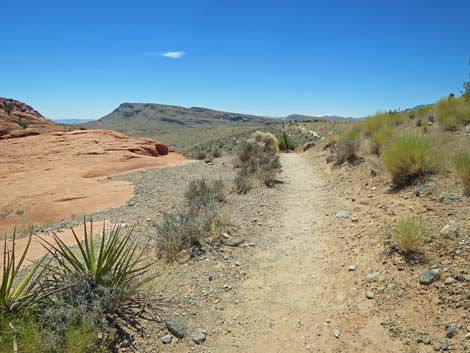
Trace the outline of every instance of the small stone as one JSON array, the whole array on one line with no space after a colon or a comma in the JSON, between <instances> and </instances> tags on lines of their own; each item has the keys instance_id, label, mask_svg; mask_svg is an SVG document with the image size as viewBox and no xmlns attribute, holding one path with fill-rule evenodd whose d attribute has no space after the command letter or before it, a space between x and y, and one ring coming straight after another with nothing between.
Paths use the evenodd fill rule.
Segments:
<instances>
[{"instance_id":1,"label":"small stone","mask_svg":"<svg viewBox=\"0 0 470 353\"><path fill-rule=\"evenodd\" d=\"M461 198L462 197L456 194L449 194L447 198L451 201L459 201Z\"/></svg>"},{"instance_id":2,"label":"small stone","mask_svg":"<svg viewBox=\"0 0 470 353\"><path fill-rule=\"evenodd\" d=\"M470 274L465 274L461 276L466 282L470 282Z\"/></svg>"},{"instance_id":3,"label":"small stone","mask_svg":"<svg viewBox=\"0 0 470 353\"><path fill-rule=\"evenodd\" d=\"M185 319L181 317L175 316L165 320L165 324L167 328L175 337L180 338L184 338L187 334L187 323Z\"/></svg>"},{"instance_id":4,"label":"small stone","mask_svg":"<svg viewBox=\"0 0 470 353\"><path fill-rule=\"evenodd\" d=\"M398 298L399 297L404 297L406 295L406 291L405 290L401 290L401 289L397 291Z\"/></svg>"},{"instance_id":5,"label":"small stone","mask_svg":"<svg viewBox=\"0 0 470 353\"><path fill-rule=\"evenodd\" d=\"M339 328L335 328L334 331L334 336L337 338L339 338L341 333L340 332Z\"/></svg>"},{"instance_id":6,"label":"small stone","mask_svg":"<svg viewBox=\"0 0 470 353\"><path fill-rule=\"evenodd\" d=\"M416 196L418 197L426 193L427 191L427 187L425 186L420 186L416 188L415 191Z\"/></svg>"},{"instance_id":7,"label":"small stone","mask_svg":"<svg viewBox=\"0 0 470 353\"><path fill-rule=\"evenodd\" d=\"M380 274L379 272L372 272L367 275L367 281L368 283L372 283L376 281Z\"/></svg>"},{"instance_id":8,"label":"small stone","mask_svg":"<svg viewBox=\"0 0 470 353\"><path fill-rule=\"evenodd\" d=\"M433 347L435 351L440 351L441 349L441 345L439 343L435 343Z\"/></svg>"},{"instance_id":9,"label":"small stone","mask_svg":"<svg viewBox=\"0 0 470 353\"><path fill-rule=\"evenodd\" d=\"M444 351L448 351L449 347L449 346L448 342L443 342L442 344L441 342L440 349Z\"/></svg>"},{"instance_id":10,"label":"small stone","mask_svg":"<svg viewBox=\"0 0 470 353\"><path fill-rule=\"evenodd\" d=\"M345 210L342 210L336 213L336 218L347 218L349 216L349 212Z\"/></svg>"},{"instance_id":11,"label":"small stone","mask_svg":"<svg viewBox=\"0 0 470 353\"><path fill-rule=\"evenodd\" d=\"M170 344L172 340L173 336L169 334L167 335L166 335L162 337L160 338L162 339L160 339L163 344Z\"/></svg>"},{"instance_id":12,"label":"small stone","mask_svg":"<svg viewBox=\"0 0 470 353\"><path fill-rule=\"evenodd\" d=\"M375 296L373 292L371 291L366 291L366 298L369 299L373 299Z\"/></svg>"},{"instance_id":13,"label":"small stone","mask_svg":"<svg viewBox=\"0 0 470 353\"><path fill-rule=\"evenodd\" d=\"M443 236L448 237L454 237L454 238L458 236L458 229L455 220L452 220L447 224L440 230L440 234Z\"/></svg>"},{"instance_id":14,"label":"small stone","mask_svg":"<svg viewBox=\"0 0 470 353\"><path fill-rule=\"evenodd\" d=\"M351 272L356 270L358 266L356 265L351 265L347 268L349 269L347 270Z\"/></svg>"},{"instance_id":15,"label":"small stone","mask_svg":"<svg viewBox=\"0 0 470 353\"><path fill-rule=\"evenodd\" d=\"M445 281L444 280L444 284L448 285L453 283L457 281L455 279L451 277L447 277Z\"/></svg>"},{"instance_id":16,"label":"small stone","mask_svg":"<svg viewBox=\"0 0 470 353\"><path fill-rule=\"evenodd\" d=\"M446 336L447 338L451 338L457 335L458 331L457 325L452 323L446 325Z\"/></svg>"},{"instance_id":17,"label":"small stone","mask_svg":"<svg viewBox=\"0 0 470 353\"><path fill-rule=\"evenodd\" d=\"M430 337L425 337L423 340L423 344L428 345L430 345L432 342L432 338Z\"/></svg>"},{"instance_id":18,"label":"small stone","mask_svg":"<svg viewBox=\"0 0 470 353\"><path fill-rule=\"evenodd\" d=\"M197 344L201 344L205 342L207 336L207 332L203 329L200 328L196 329L192 336L192 340Z\"/></svg>"},{"instance_id":19,"label":"small stone","mask_svg":"<svg viewBox=\"0 0 470 353\"><path fill-rule=\"evenodd\" d=\"M423 285L429 285L439 279L440 275L439 276L439 271L436 269L432 269L422 273L419 277L419 283Z\"/></svg>"}]
</instances>

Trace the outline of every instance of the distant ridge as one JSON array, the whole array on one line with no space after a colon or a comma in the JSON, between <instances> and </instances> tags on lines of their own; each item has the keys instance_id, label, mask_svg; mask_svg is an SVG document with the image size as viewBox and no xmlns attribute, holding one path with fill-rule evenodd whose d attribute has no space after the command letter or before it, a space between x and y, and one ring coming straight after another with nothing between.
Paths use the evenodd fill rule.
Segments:
<instances>
[{"instance_id":1,"label":"distant ridge","mask_svg":"<svg viewBox=\"0 0 470 353\"><path fill-rule=\"evenodd\" d=\"M55 123L60 124L82 124L96 120L94 119L52 119Z\"/></svg>"},{"instance_id":2,"label":"distant ridge","mask_svg":"<svg viewBox=\"0 0 470 353\"><path fill-rule=\"evenodd\" d=\"M97 120L85 123L84 126L89 128L110 129L120 131L140 131L161 130L178 128L201 127L208 127L220 125L249 125L247 126L267 125L283 121L300 120L304 121L309 120L325 120L340 121L351 120L354 118L344 118L336 116L315 117L297 114L293 114L286 117L277 118L240 113L226 112L200 107L193 107L189 108L177 106L149 103L123 103L111 113Z\"/></svg>"}]
</instances>

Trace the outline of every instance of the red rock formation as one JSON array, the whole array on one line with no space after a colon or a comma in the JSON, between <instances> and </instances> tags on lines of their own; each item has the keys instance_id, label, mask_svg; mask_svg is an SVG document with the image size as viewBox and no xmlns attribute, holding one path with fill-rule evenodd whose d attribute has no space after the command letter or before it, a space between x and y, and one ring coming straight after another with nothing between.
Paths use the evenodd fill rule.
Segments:
<instances>
[{"instance_id":1,"label":"red rock formation","mask_svg":"<svg viewBox=\"0 0 470 353\"><path fill-rule=\"evenodd\" d=\"M21 137L41 134L49 132L60 131L65 131L62 127L50 121L44 117L38 112L31 107L21 102L12 99L0 98L0 139L4 139Z\"/></svg>"}]
</instances>

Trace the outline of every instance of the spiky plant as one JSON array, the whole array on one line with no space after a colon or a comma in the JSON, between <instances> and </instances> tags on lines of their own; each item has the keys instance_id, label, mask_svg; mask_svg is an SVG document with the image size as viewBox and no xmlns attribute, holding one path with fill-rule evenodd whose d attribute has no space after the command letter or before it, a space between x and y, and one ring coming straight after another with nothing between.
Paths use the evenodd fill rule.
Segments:
<instances>
[{"instance_id":1,"label":"spiky plant","mask_svg":"<svg viewBox=\"0 0 470 353\"><path fill-rule=\"evenodd\" d=\"M127 235L121 236L121 225L114 226L111 231L107 234L104 223L101 236L101 240L97 249L95 249L95 242L93 234L93 222L90 222L90 234L87 229L86 221L84 218L84 239L83 244L79 239L74 229L71 229L78 251L63 242L60 237L54 234L54 244L43 239L44 245L48 251L57 262L56 270L62 273L69 278L85 278L99 285L103 285L111 289L116 290L127 288L136 288L147 281L142 279L148 268L152 264L142 265L144 249L138 252L138 246L135 239L131 239L133 229L130 230Z\"/></svg>"},{"instance_id":2,"label":"spiky plant","mask_svg":"<svg viewBox=\"0 0 470 353\"><path fill-rule=\"evenodd\" d=\"M25 249L19 259L17 259L16 249L16 228L13 234L11 252L7 244L7 239L4 240L3 255L3 266L1 270L2 274L0 288L0 311L7 312L16 312L35 305L42 299L51 294L51 291L41 288L41 279L43 276L45 267L40 265L43 264L45 257L36 262L21 280L19 277L19 272L23 265L32 240L30 235Z\"/></svg>"}]
</instances>

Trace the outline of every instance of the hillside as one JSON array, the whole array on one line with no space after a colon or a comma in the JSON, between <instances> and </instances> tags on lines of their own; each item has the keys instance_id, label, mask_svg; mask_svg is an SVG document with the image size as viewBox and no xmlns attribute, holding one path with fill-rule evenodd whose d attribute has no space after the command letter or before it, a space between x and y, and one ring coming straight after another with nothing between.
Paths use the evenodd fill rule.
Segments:
<instances>
[{"instance_id":1,"label":"hillside","mask_svg":"<svg viewBox=\"0 0 470 353\"><path fill-rule=\"evenodd\" d=\"M245 114L218 111L209 109L196 107L188 108L166 105L146 103L123 103L111 113L96 121L84 124L84 127L110 129L121 131L134 131L161 130L177 128L198 127L205 127L221 125L261 125L273 123L275 120L271 118Z\"/></svg>"},{"instance_id":2,"label":"hillside","mask_svg":"<svg viewBox=\"0 0 470 353\"><path fill-rule=\"evenodd\" d=\"M0 98L0 139L4 139L21 137L42 134L48 132L63 131L63 128L57 125L43 116L37 111L32 108L32 107L14 99Z\"/></svg>"}]
</instances>

